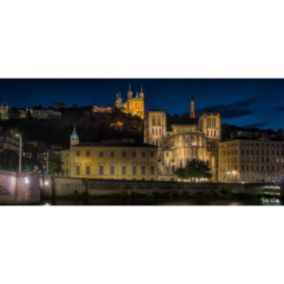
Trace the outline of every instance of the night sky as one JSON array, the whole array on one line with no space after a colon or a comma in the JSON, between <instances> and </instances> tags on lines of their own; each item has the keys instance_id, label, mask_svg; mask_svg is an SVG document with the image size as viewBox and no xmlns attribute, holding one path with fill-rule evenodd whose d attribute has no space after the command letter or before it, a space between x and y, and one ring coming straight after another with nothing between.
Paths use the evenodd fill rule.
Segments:
<instances>
[{"instance_id":1,"label":"night sky","mask_svg":"<svg viewBox=\"0 0 284 284\"><path fill-rule=\"evenodd\" d=\"M270 128L284 128L284 80L240 79L131 79L8 79L0 79L0 103L4 103L11 106L24 107L39 105L49 106L56 102L64 102L67 106L76 105L87 105L95 103L99 105L113 105L116 93L120 90L126 98L126 92L130 83L134 94L139 91L142 84L145 95L146 105L146 110L157 109L162 109L171 114L182 114L188 111L190 98L191 96L195 96L197 112L208 110L212 110L221 112L223 122L249 127Z\"/></svg>"}]
</instances>

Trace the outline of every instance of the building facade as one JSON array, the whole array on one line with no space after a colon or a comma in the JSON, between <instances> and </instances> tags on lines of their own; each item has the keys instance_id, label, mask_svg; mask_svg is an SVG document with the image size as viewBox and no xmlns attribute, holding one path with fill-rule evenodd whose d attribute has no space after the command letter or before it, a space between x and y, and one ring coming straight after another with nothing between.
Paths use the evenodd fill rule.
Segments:
<instances>
[{"instance_id":1,"label":"building facade","mask_svg":"<svg viewBox=\"0 0 284 284\"><path fill-rule=\"evenodd\" d=\"M75 136L73 131L71 138L72 143L70 149L61 151L61 158L63 165L63 171L66 176L77 178L104 179L127 180L156 180L158 175L157 151L157 147L146 144L136 144L128 142L118 141L111 141L99 143L74 143L74 138Z\"/></svg>"},{"instance_id":2,"label":"building facade","mask_svg":"<svg viewBox=\"0 0 284 284\"><path fill-rule=\"evenodd\" d=\"M131 86L129 86L129 89L127 93L127 100L124 102L122 97L120 93L116 94L115 107L119 109L123 112L131 115L141 117L139 118L144 119L145 114L145 110L144 101L145 97L143 89L141 88L140 92L137 92L135 97L131 89Z\"/></svg>"},{"instance_id":3,"label":"building facade","mask_svg":"<svg viewBox=\"0 0 284 284\"><path fill-rule=\"evenodd\" d=\"M166 126L167 128L166 113L162 111L151 111L146 113L144 124L144 143L145 143L157 146L161 146L163 140L165 136L166 138L167 131Z\"/></svg>"},{"instance_id":4,"label":"building facade","mask_svg":"<svg viewBox=\"0 0 284 284\"><path fill-rule=\"evenodd\" d=\"M189 123L185 124L175 124L171 125L171 130L167 132L167 121L165 112L157 111L151 111L147 113L144 122L144 142L158 146L159 175L161 180L171 180L176 178L175 174L176 168L185 167L188 162L194 159L202 160L208 164L211 170L213 182L218 180L218 144L221 138L221 121L219 113L212 113L210 112L204 113L198 118L196 114L195 105L195 101L191 97L189 119L190 117Z\"/></svg>"},{"instance_id":5,"label":"building facade","mask_svg":"<svg viewBox=\"0 0 284 284\"><path fill-rule=\"evenodd\" d=\"M263 182L284 181L284 141L273 141L266 139L252 140L236 139L238 140L225 141L219 143L219 182Z\"/></svg>"},{"instance_id":6,"label":"building facade","mask_svg":"<svg viewBox=\"0 0 284 284\"><path fill-rule=\"evenodd\" d=\"M9 118L9 113L10 107L7 105L2 104L1 106L0 104L0 120L8 120Z\"/></svg>"},{"instance_id":7,"label":"building facade","mask_svg":"<svg viewBox=\"0 0 284 284\"><path fill-rule=\"evenodd\" d=\"M9 130L5 132L0 127L0 151L3 150L11 150L17 153L19 153L19 149L20 143L19 139L16 135L16 131L12 130Z\"/></svg>"}]
</instances>

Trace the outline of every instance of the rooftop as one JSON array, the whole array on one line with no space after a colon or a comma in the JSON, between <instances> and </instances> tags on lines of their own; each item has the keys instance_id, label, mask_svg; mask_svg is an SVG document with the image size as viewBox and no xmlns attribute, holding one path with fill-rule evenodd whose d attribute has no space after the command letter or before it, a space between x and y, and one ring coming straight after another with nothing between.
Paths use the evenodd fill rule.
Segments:
<instances>
[{"instance_id":1,"label":"rooftop","mask_svg":"<svg viewBox=\"0 0 284 284\"><path fill-rule=\"evenodd\" d=\"M140 143L129 141L121 141L111 140L111 141L93 142L82 142L77 145L73 146L74 147L103 147L101 146L108 147L139 147L156 148L156 146L148 144Z\"/></svg>"}]
</instances>

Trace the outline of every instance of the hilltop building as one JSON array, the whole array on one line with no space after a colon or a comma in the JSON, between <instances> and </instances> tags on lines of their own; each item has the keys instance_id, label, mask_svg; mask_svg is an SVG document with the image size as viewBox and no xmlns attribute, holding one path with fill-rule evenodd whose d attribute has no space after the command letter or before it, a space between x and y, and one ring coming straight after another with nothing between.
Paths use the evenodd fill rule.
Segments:
<instances>
[{"instance_id":1,"label":"hilltop building","mask_svg":"<svg viewBox=\"0 0 284 284\"><path fill-rule=\"evenodd\" d=\"M144 125L144 142L147 143L158 146L159 160L159 172L161 180L175 179L176 177L174 173L177 168L186 166L187 162L194 159L198 159L208 163L210 166L214 182L218 180L218 143L221 137L221 121L219 113L205 113L200 116L200 118L197 118L196 114L194 98L191 98L189 118L190 116L190 122L187 124L175 124L171 125L171 130L167 131L166 113L161 111L151 111L146 114Z\"/></svg>"},{"instance_id":2,"label":"hilltop building","mask_svg":"<svg viewBox=\"0 0 284 284\"><path fill-rule=\"evenodd\" d=\"M145 111L144 97L145 98L144 92L142 86L139 93L137 92L135 97L131 89L131 87L129 84L129 89L127 93L127 100L124 102L122 97L120 93L117 93L115 103L115 107L119 109L123 112L131 115L141 117L139 118L144 119Z\"/></svg>"},{"instance_id":3,"label":"hilltop building","mask_svg":"<svg viewBox=\"0 0 284 284\"><path fill-rule=\"evenodd\" d=\"M7 105L4 104L0 105L0 120L8 120L9 118L9 113L10 107Z\"/></svg>"}]
</instances>

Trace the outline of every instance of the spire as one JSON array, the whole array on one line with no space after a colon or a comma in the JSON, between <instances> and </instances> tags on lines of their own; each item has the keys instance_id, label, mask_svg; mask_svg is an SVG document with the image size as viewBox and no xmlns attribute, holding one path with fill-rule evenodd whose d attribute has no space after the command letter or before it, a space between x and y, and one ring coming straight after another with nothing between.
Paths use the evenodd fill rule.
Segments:
<instances>
[{"instance_id":1,"label":"spire","mask_svg":"<svg viewBox=\"0 0 284 284\"><path fill-rule=\"evenodd\" d=\"M141 84L141 88L139 96L140 98L144 99L144 96L143 87Z\"/></svg>"},{"instance_id":2,"label":"spire","mask_svg":"<svg viewBox=\"0 0 284 284\"><path fill-rule=\"evenodd\" d=\"M133 95L133 93L131 89L131 84L129 84L129 88L127 94L127 96L128 100L132 99Z\"/></svg>"},{"instance_id":3,"label":"spire","mask_svg":"<svg viewBox=\"0 0 284 284\"><path fill-rule=\"evenodd\" d=\"M71 146L78 145L79 143L79 137L77 133L75 125L73 125L73 131L70 138L70 142Z\"/></svg>"},{"instance_id":4,"label":"spire","mask_svg":"<svg viewBox=\"0 0 284 284\"><path fill-rule=\"evenodd\" d=\"M195 101L194 96L191 97L190 108L190 117L191 119L195 119L196 118L195 105Z\"/></svg>"}]
</instances>

